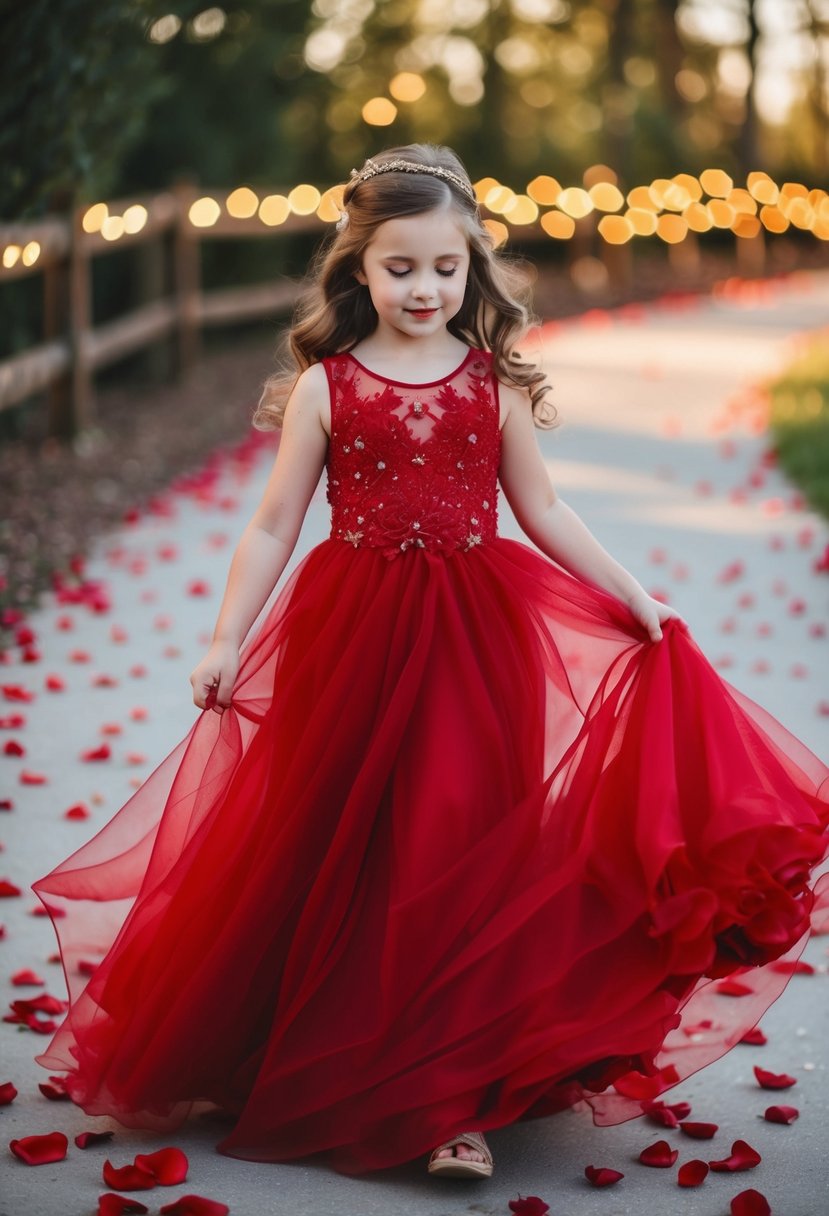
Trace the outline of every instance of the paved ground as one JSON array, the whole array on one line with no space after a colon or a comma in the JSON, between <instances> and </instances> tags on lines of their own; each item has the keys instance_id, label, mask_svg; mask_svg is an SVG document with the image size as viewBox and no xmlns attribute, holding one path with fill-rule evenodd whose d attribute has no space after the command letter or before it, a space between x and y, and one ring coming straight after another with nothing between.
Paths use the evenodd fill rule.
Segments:
<instances>
[{"instance_id":1,"label":"paved ground","mask_svg":"<svg viewBox=\"0 0 829 1216\"><path fill-rule=\"evenodd\" d=\"M737 290L698 305L650 307L550 326L543 333L543 351L565 425L539 436L555 485L601 540L652 592L661 591L683 612L701 646L727 679L771 710L822 757L829 757L829 639L826 635L829 576L812 569L829 538L825 524L801 508L796 493L763 458L765 443L754 422L763 401L751 387L786 361L796 334L829 324L829 272L766 288ZM595 1129L587 1114L575 1112L499 1130L489 1136L497 1164L493 1180L477 1183L426 1178L423 1161L361 1179L346 1179L316 1164L266 1165L238 1161L215 1154L216 1127L198 1117L169 1140L130 1130L39 1094L47 1073L32 1061L46 1040L9 1023L0 1025L0 1084L12 1079L20 1095L0 1112L0 1216L51 1216L95 1212L105 1157L120 1165L170 1142L183 1147L191 1162L187 1183L136 1195L152 1212L184 1193L226 1201L234 1216L509 1215L508 1201L527 1194L545 1198L552 1215L726 1216L732 1196L752 1186L766 1195L776 1216L818 1216L826 1211L829 1026L828 937L813 937L805 954L817 971L796 977L763 1021L767 1046L741 1047L672 1094L693 1102L693 1117L721 1125L714 1142L701 1145L639 1119L616 1128ZM196 484L158 500L156 510L98 545L86 576L104 581L111 606L105 611L49 600L27 623L34 632L32 662L15 646L0 674L0 684L32 690L32 702L0 701L0 717L23 713L26 725L0 731L0 744L12 739L25 746L24 756L0 755L0 779L14 809L0 815L0 873L24 892L0 903L2 1003L43 992L65 995L50 923L31 913L37 902L27 887L103 825L187 730L195 715L187 676L208 642L234 543L259 497L272 457L267 444L240 460L225 459ZM648 1169L635 1161L640 1149L664 1137L681 1149L680 1159L726 1157L735 1138L747 1139L764 1157L752 1173L711 1175L699 1190L679 1190L675 1170ZM61 1163L27 1168L6 1147L12 1138L57 1130L69 1135L69 1154ZM329 531L323 480L287 571ZM751 1070L757 1065L796 1076L797 1086L777 1096L758 1089ZM595 1192L582 1176L587 1164L612 1166L627 1176L614 1188ZM765 1107L776 1101L798 1106L802 1117L792 1126L771 1125L760 1118ZM80 1130L114 1129L113 1141L81 1152L72 1140ZM12 986L11 975L30 966L47 982L41 987ZM82 763L80 752L109 742L110 759ZM523 539L501 497L501 532ZM67 820L64 812L80 803L90 817ZM62 677L63 691L46 690L49 675ZM44 782L20 783L22 773Z\"/></svg>"}]
</instances>

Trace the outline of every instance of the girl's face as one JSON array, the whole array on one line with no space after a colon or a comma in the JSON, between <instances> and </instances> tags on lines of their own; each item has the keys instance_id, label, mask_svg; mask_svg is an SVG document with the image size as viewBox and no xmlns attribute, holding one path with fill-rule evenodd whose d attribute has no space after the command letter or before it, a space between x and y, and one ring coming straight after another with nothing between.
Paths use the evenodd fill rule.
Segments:
<instances>
[{"instance_id":1,"label":"girl's face","mask_svg":"<svg viewBox=\"0 0 829 1216\"><path fill-rule=\"evenodd\" d=\"M397 333L412 337L429 336L443 329L462 307L469 266L468 241L459 219L450 207L386 221L380 225L363 253L362 267L354 274L358 281L367 286L378 317L378 330L388 326Z\"/></svg>"}]
</instances>

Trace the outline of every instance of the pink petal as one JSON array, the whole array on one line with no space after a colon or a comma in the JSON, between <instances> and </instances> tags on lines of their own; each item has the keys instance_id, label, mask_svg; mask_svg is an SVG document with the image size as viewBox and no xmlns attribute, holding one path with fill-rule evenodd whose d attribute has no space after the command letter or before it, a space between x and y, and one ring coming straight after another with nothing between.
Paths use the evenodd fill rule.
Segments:
<instances>
[{"instance_id":1,"label":"pink petal","mask_svg":"<svg viewBox=\"0 0 829 1216\"><path fill-rule=\"evenodd\" d=\"M793 1086L797 1083L797 1079L786 1074L776 1074L754 1065L754 1073L759 1085L765 1089L771 1089L775 1090L788 1088Z\"/></svg>"},{"instance_id":2,"label":"pink petal","mask_svg":"<svg viewBox=\"0 0 829 1216\"><path fill-rule=\"evenodd\" d=\"M624 1177L624 1173L605 1167L595 1167L590 1165L585 1168L585 1175L592 1185L596 1187L604 1187L615 1184Z\"/></svg>"},{"instance_id":3,"label":"pink petal","mask_svg":"<svg viewBox=\"0 0 829 1216\"><path fill-rule=\"evenodd\" d=\"M767 1121L779 1124L790 1124L799 1117L799 1110L791 1106L774 1105L767 1108L763 1116Z\"/></svg>"},{"instance_id":4,"label":"pink petal","mask_svg":"<svg viewBox=\"0 0 829 1216\"><path fill-rule=\"evenodd\" d=\"M682 1164L678 1172L677 1181L679 1186L688 1188L700 1186L709 1173L709 1167L707 1163L696 1158Z\"/></svg>"},{"instance_id":5,"label":"pink petal","mask_svg":"<svg viewBox=\"0 0 829 1216\"><path fill-rule=\"evenodd\" d=\"M42 785L47 783L48 779L46 775L38 772L27 770L22 770L19 774L18 779L20 784L27 785Z\"/></svg>"},{"instance_id":6,"label":"pink petal","mask_svg":"<svg viewBox=\"0 0 829 1216\"><path fill-rule=\"evenodd\" d=\"M731 1201L730 1206L731 1216L771 1216L771 1208L768 1202L761 1193L753 1189L749 1189L738 1194Z\"/></svg>"},{"instance_id":7,"label":"pink petal","mask_svg":"<svg viewBox=\"0 0 829 1216\"><path fill-rule=\"evenodd\" d=\"M12 975L12 985L17 986L31 985L40 986L45 984L44 979L31 969L25 969L19 971Z\"/></svg>"}]
</instances>

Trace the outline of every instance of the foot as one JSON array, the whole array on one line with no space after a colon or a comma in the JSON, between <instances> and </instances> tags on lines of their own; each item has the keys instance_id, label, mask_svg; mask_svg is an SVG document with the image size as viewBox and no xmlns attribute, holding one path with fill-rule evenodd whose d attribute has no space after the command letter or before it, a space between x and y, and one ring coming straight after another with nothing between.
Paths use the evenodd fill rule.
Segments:
<instances>
[{"instance_id":1,"label":"foot","mask_svg":"<svg viewBox=\"0 0 829 1216\"><path fill-rule=\"evenodd\" d=\"M461 1159L471 1160L483 1163L485 1159L482 1153L476 1148L470 1144L460 1143L460 1144L447 1148L439 1150L436 1154L436 1158L450 1157L455 1156Z\"/></svg>"}]
</instances>

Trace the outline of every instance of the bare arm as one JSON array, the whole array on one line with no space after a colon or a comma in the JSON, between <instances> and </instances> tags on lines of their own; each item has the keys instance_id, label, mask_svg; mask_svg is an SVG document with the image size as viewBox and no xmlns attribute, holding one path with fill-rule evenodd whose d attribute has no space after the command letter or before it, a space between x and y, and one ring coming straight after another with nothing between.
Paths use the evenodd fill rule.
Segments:
<instances>
[{"instance_id":1,"label":"bare arm","mask_svg":"<svg viewBox=\"0 0 829 1216\"><path fill-rule=\"evenodd\" d=\"M550 480L538 443L527 392L500 383L499 393L510 409L502 431L502 448L499 478L506 497L521 528L539 549L574 575L599 587L627 603L636 617L648 630L653 640L661 638L660 622L678 614L672 609L653 600L630 573L603 548L579 517L557 494Z\"/></svg>"},{"instance_id":2,"label":"bare arm","mask_svg":"<svg viewBox=\"0 0 829 1216\"><path fill-rule=\"evenodd\" d=\"M210 686L215 686L215 707L219 712L228 705L238 669L239 648L291 557L310 502L325 464L328 437L322 423L321 407L328 392L324 368L318 364L308 368L299 379L287 405L276 459L262 498L234 552L210 650L191 675L195 703L203 709L210 698Z\"/></svg>"}]
</instances>

